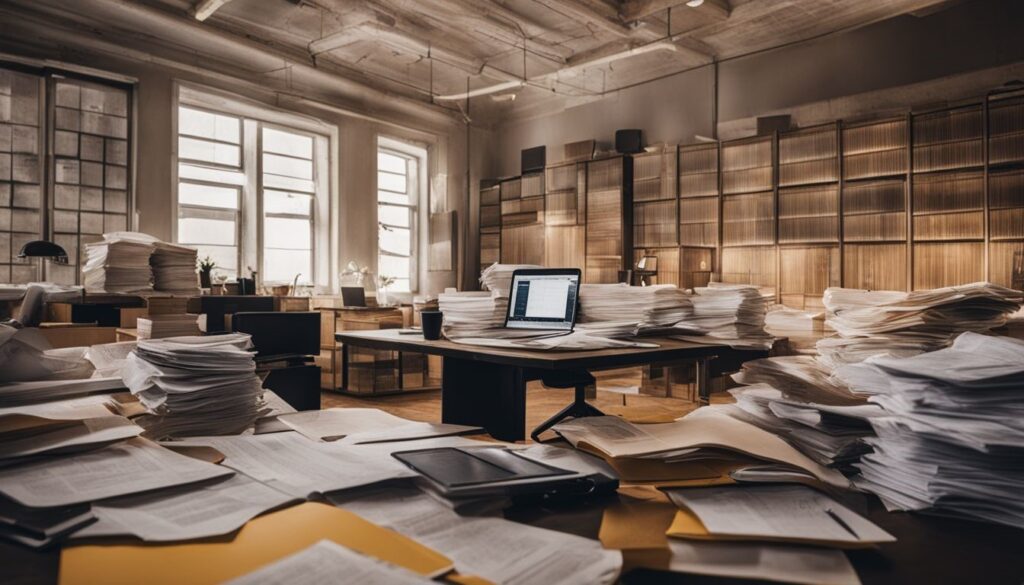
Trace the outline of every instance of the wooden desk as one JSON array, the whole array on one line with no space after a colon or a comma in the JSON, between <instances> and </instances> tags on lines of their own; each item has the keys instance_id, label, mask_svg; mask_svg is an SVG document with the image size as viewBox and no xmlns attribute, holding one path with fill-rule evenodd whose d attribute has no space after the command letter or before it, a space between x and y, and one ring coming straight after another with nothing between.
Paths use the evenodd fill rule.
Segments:
<instances>
[{"instance_id":1,"label":"wooden desk","mask_svg":"<svg viewBox=\"0 0 1024 585\"><path fill-rule=\"evenodd\" d=\"M749 354L751 359L762 356L762 352L741 352L725 346L705 345L663 338L643 338L647 342L658 343L658 348L621 348L585 351L544 351L490 348L456 343L447 340L427 341L419 335L402 335L392 330L335 333L335 338L343 344L343 355L349 346L440 355L443 359L442 388L442 422L482 426L495 438L507 441L525 440L525 417L526 385L528 381L539 379L544 371L578 369L590 371L668 362L692 362L697 364L697 388L701 403L706 405L709 399L708 366L710 361L722 355Z\"/></svg>"}]
</instances>

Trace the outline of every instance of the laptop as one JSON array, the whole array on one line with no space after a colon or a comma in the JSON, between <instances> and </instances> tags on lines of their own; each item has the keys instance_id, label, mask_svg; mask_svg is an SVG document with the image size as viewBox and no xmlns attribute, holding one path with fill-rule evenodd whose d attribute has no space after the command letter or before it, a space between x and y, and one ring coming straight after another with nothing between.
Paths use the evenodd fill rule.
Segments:
<instances>
[{"instance_id":1,"label":"laptop","mask_svg":"<svg viewBox=\"0 0 1024 585\"><path fill-rule=\"evenodd\" d=\"M581 273L580 269L558 269L518 269L513 272L509 303L504 326L509 329L523 329L554 332L572 332L576 320Z\"/></svg>"}]
</instances>

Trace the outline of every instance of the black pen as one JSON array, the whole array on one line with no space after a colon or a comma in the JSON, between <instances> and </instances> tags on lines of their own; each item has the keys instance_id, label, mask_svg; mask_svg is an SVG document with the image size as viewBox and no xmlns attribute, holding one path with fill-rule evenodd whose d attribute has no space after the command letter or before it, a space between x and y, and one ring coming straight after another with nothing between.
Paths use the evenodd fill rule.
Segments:
<instances>
[{"instance_id":1,"label":"black pen","mask_svg":"<svg viewBox=\"0 0 1024 585\"><path fill-rule=\"evenodd\" d=\"M837 514L830 508L827 508L825 511L834 521L853 536L859 540L860 538L858 534Z\"/></svg>"}]
</instances>

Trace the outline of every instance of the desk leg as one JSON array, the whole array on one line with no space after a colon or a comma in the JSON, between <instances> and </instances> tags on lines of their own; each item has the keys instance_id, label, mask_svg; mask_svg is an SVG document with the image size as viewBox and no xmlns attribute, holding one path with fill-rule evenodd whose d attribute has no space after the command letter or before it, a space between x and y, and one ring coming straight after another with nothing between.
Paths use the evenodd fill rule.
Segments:
<instances>
[{"instance_id":1,"label":"desk leg","mask_svg":"<svg viewBox=\"0 0 1024 585\"><path fill-rule=\"evenodd\" d=\"M514 367L448 357L444 357L442 377L442 423L482 426L494 438L505 441L520 441L525 439L526 401L526 380L522 369Z\"/></svg>"},{"instance_id":2,"label":"desk leg","mask_svg":"<svg viewBox=\"0 0 1024 585\"><path fill-rule=\"evenodd\" d=\"M710 362L714 357L696 359L695 364L695 372L698 400L698 406L707 406L710 402L709 368Z\"/></svg>"}]
</instances>

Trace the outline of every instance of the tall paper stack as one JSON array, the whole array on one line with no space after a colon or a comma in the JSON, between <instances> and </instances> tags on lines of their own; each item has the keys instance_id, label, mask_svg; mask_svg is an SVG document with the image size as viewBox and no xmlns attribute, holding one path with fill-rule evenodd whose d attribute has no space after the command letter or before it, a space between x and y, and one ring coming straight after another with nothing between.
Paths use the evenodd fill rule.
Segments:
<instances>
[{"instance_id":1,"label":"tall paper stack","mask_svg":"<svg viewBox=\"0 0 1024 585\"><path fill-rule=\"evenodd\" d=\"M116 232L104 235L104 241L86 245L87 261L83 268L84 284L88 292L129 293L149 292L153 290L153 274L150 264L150 256L154 250L153 239L149 236L132 232Z\"/></svg>"},{"instance_id":2,"label":"tall paper stack","mask_svg":"<svg viewBox=\"0 0 1024 585\"><path fill-rule=\"evenodd\" d=\"M1005 324L1009 315L1020 309L1024 299L1024 293L990 283L981 282L968 285L910 292L882 291L830 288L825 291L823 301L828 311L826 322L838 335L820 340L817 345L821 361L832 370L846 364L859 362L873 355L907 357L947 347L958 334L967 331L986 331Z\"/></svg>"},{"instance_id":3,"label":"tall paper stack","mask_svg":"<svg viewBox=\"0 0 1024 585\"><path fill-rule=\"evenodd\" d=\"M621 284L585 284L580 287L580 301L579 328L595 336L612 337L626 337L648 332L662 332L691 317L693 312L689 295L674 285L661 285L638 287ZM689 328L676 332L701 334L700 330Z\"/></svg>"},{"instance_id":4,"label":"tall paper stack","mask_svg":"<svg viewBox=\"0 0 1024 585\"><path fill-rule=\"evenodd\" d=\"M920 510L933 508L944 514L958 515L1024 528L1024 346L1023 340L966 332L956 338L951 347L907 358L879 357L841 368L835 373L855 391L870 396L869 400L885 409L884 416L870 419L877 436L865 440L875 450L856 465L863 474L854 481L860 487L878 495L889 510Z\"/></svg>"},{"instance_id":5,"label":"tall paper stack","mask_svg":"<svg viewBox=\"0 0 1024 585\"><path fill-rule=\"evenodd\" d=\"M680 324L689 326L706 331L706 340L699 337L687 338L697 342L701 341L723 343L731 346L758 349L770 349L774 338L764 330L768 303L758 288L752 285L736 284L710 283L708 287L695 288L696 295L692 296L693 315Z\"/></svg>"},{"instance_id":6,"label":"tall paper stack","mask_svg":"<svg viewBox=\"0 0 1024 585\"><path fill-rule=\"evenodd\" d=\"M262 384L256 373L250 336L246 334L229 334L207 337L181 337L153 340L140 340L136 349L128 355L123 372L124 383L152 415L140 418L139 424L145 428L147 436L157 439L168 437L237 434L251 427L257 419L268 412L262 400Z\"/></svg>"},{"instance_id":7,"label":"tall paper stack","mask_svg":"<svg viewBox=\"0 0 1024 585\"><path fill-rule=\"evenodd\" d=\"M193 248L162 242L156 242L150 261L152 267L154 280L154 290L186 295L194 295L199 293L199 286L196 266L198 251Z\"/></svg>"}]
</instances>

